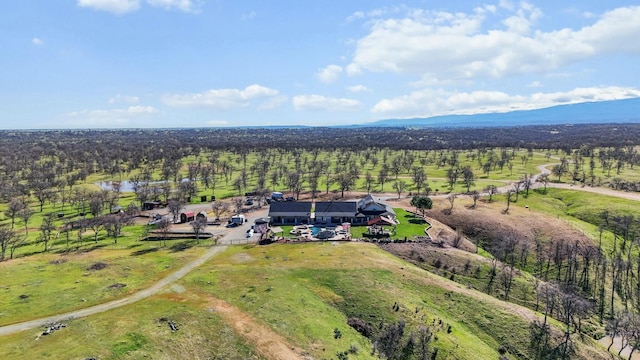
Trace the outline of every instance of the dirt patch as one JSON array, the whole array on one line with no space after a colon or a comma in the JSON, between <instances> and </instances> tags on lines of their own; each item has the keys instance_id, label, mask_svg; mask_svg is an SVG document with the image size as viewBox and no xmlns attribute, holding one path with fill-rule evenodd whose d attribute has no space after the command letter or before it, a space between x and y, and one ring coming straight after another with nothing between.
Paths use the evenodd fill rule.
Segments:
<instances>
[{"instance_id":1,"label":"dirt patch","mask_svg":"<svg viewBox=\"0 0 640 360\"><path fill-rule=\"evenodd\" d=\"M275 360L286 359L305 359L300 355L301 351L288 343L283 337L264 325L259 323L250 316L239 309L221 300L210 298L207 307L221 316L227 324L231 326L235 332L243 336L249 340L264 357Z\"/></svg>"},{"instance_id":2,"label":"dirt patch","mask_svg":"<svg viewBox=\"0 0 640 360\"><path fill-rule=\"evenodd\" d=\"M56 260L52 260L48 263L54 265L59 265L67 262L69 260L65 259L54 259Z\"/></svg>"},{"instance_id":3,"label":"dirt patch","mask_svg":"<svg viewBox=\"0 0 640 360\"><path fill-rule=\"evenodd\" d=\"M105 269L109 265L103 262L97 262L88 267L87 270L89 270L96 271Z\"/></svg>"},{"instance_id":4,"label":"dirt patch","mask_svg":"<svg viewBox=\"0 0 640 360\"><path fill-rule=\"evenodd\" d=\"M125 287L128 285L121 283L117 283L113 284L107 287L110 289L120 289Z\"/></svg>"},{"instance_id":5,"label":"dirt patch","mask_svg":"<svg viewBox=\"0 0 640 360\"><path fill-rule=\"evenodd\" d=\"M253 257L246 253L237 253L231 257L231 259L234 263L238 263L239 264L249 262L253 260Z\"/></svg>"},{"instance_id":6,"label":"dirt patch","mask_svg":"<svg viewBox=\"0 0 640 360\"><path fill-rule=\"evenodd\" d=\"M525 241L534 249L535 239L539 238L542 242L548 242L554 240L577 241L580 246L594 246L593 242L588 237L565 221L529 209L512 206L508 214L503 213L505 205L501 203L478 202L477 208L469 208L462 198L450 214L445 214L442 210L448 207L448 202L440 200L434 202L434 208L426 213L428 217L454 229L458 229L473 241L480 241L482 247L490 251L503 239L509 235ZM446 230L441 230L442 235L447 237Z\"/></svg>"}]
</instances>

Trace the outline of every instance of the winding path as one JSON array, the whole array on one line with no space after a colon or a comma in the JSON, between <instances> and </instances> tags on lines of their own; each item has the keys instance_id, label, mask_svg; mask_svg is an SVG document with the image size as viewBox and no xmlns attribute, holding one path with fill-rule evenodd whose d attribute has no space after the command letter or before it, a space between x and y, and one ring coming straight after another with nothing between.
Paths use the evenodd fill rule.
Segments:
<instances>
[{"instance_id":1,"label":"winding path","mask_svg":"<svg viewBox=\"0 0 640 360\"><path fill-rule=\"evenodd\" d=\"M76 318L84 317L100 313L134 303L149 297L155 294L168 285L180 279L190 272L194 269L202 265L216 255L222 252L235 240L245 239L245 232L249 225L243 225L243 226L231 229L217 242L222 245L209 248L204 254L188 263L178 270L170 274L147 288L120 299L78 310L42 318L0 327L0 336L2 336L36 328L42 328L51 323L61 322ZM252 219L264 216L265 210L260 210L252 214ZM250 219L246 224L253 223Z\"/></svg>"}]
</instances>

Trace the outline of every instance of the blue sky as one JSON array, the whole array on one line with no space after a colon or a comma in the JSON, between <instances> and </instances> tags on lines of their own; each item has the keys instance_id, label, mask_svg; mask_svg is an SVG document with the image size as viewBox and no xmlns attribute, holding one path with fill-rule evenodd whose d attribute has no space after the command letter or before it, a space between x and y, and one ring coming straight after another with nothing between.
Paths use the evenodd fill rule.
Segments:
<instances>
[{"instance_id":1,"label":"blue sky","mask_svg":"<svg viewBox=\"0 0 640 360\"><path fill-rule=\"evenodd\" d=\"M640 97L640 5L631 1L452 1L388 1L374 0L332 1L122 0L9 0L0 2L0 128L121 128L286 125L327 125L370 122L381 119L490 112L537 108L570 103Z\"/></svg>"}]
</instances>

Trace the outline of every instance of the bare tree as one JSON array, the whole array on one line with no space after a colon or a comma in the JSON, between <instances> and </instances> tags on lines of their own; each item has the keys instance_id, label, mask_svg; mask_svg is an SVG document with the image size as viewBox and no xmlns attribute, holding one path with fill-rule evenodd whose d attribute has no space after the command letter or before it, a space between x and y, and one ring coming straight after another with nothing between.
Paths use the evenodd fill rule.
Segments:
<instances>
[{"instance_id":1,"label":"bare tree","mask_svg":"<svg viewBox=\"0 0 640 360\"><path fill-rule=\"evenodd\" d=\"M545 194L547 190L547 186L549 182L549 174L547 173L542 173L537 179L537 181L543 183L544 187L544 192Z\"/></svg>"},{"instance_id":2,"label":"bare tree","mask_svg":"<svg viewBox=\"0 0 640 360\"><path fill-rule=\"evenodd\" d=\"M212 203L211 207L215 215L217 220L219 219L221 214L225 213L228 209L229 207L229 203L222 201L216 201Z\"/></svg>"},{"instance_id":3,"label":"bare tree","mask_svg":"<svg viewBox=\"0 0 640 360\"><path fill-rule=\"evenodd\" d=\"M7 250L15 240L17 238L17 234L11 229L7 226L3 224L4 225L0 225L0 261L5 260L5 255Z\"/></svg>"},{"instance_id":4,"label":"bare tree","mask_svg":"<svg viewBox=\"0 0 640 360\"><path fill-rule=\"evenodd\" d=\"M173 223L169 218L165 217L163 217L156 225L162 236L163 242L163 246L166 246L166 241L171 227Z\"/></svg>"},{"instance_id":5,"label":"bare tree","mask_svg":"<svg viewBox=\"0 0 640 360\"><path fill-rule=\"evenodd\" d=\"M452 167L452 168L447 169L446 175L447 177L447 181L449 185L451 191L453 190L458 178L459 174L459 173L458 169Z\"/></svg>"},{"instance_id":6,"label":"bare tree","mask_svg":"<svg viewBox=\"0 0 640 360\"><path fill-rule=\"evenodd\" d=\"M199 243L200 235L206 227L207 226L207 222L206 218L202 217L200 217L191 223L191 226L196 236L196 240L198 244Z\"/></svg>"},{"instance_id":7,"label":"bare tree","mask_svg":"<svg viewBox=\"0 0 640 360\"><path fill-rule=\"evenodd\" d=\"M471 192L470 191L470 187L474 185L475 183L475 176L471 168L471 166L464 166L462 169L463 180L467 189L467 193Z\"/></svg>"},{"instance_id":8,"label":"bare tree","mask_svg":"<svg viewBox=\"0 0 640 360\"><path fill-rule=\"evenodd\" d=\"M126 213L124 214L113 214L107 216L104 222L104 226L109 236L110 236L114 239L114 243L118 243L118 239L121 234L124 227L129 225L132 223L133 217Z\"/></svg>"},{"instance_id":9,"label":"bare tree","mask_svg":"<svg viewBox=\"0 0 640 360\"><path fill-rule=\"evenodd\" d=\"M489 198L488 201L491 202L492 200L492 196L496 194L499 194L499 189L494 185L489 185L483 190L489 194Z\"/></svg>"},{"instance_id":10,"label":"bare tree","mask_svg":"<svg viewBox=\"0 0 640 360\"><path fill-rule=\"evenodd\" d=\"M51 239L53 230L55 229L54 222L54 213L49 213L43 216L42 222L40 226L40 235L38 241L44 244L44 251L47 252L48 250L48 245Z\"/></svg>"},{"instance_id":11,"label":"bare tree","mask_svg":"<svg viewBox=\"0 0 640 360\"><path fill-rule=\"evenodd\" d=\"M239 213L242 211L242 207L244 202L242 198L234 198L232 201L235 213Z\"/></svg>"},{"instance_id":12,"label":"bare tree","mask_svg":"<svg viewBox=\"0 0 640 360\"><path fill-rule=\"evenodd\" d=\"M26 206L18 213L18 217L23 221L25 228L26 235L28 235L28 223L30 219L33 214L33 211L29 208L31 207Z\"/></svg>"},{"instance_id":13,"label":"bare tree","mask_svg":"<svg viewBox=\"0 0 640 360\"><path fill-rule=\"evenodd\" d=\"M422 325L419 325L416 334L416 340L417 344L416 350L416 354L419 360L425 360L430 359L431 354L430 345L431 341L433 337L433 333L430 327Z\"/></svg>"},{"instance_id":14,"label":"bare tree","mask_svg":"<svg viewBox=\"0 0 640 360\"><path fill-rule=\"evenodd\" d=\"M508 213L510 208L510 204L512 201L513 196L514 194L514 190L508 190L506 194L507 206L503 213L507 214Z\"/></svg>"},{"instance_id":15,"label":"bare tree","mask_svg":"<svg viewBox=\"0 0 640 360\"><path fill-rule=\"evenodd\" d=\"M476 209L477 201L480 197L480 193L476 190L475 190L471 192L471 195L473 202L472 208Z\"/></svg>"},{"instance_id":16,"label":"bare tree","mask_svg":"<svg viewBox=\"0 0 640 360\"><path fill-rule=\"evenodd\" d=\"M10 238L8 244L8 246L10 254L10 259L13 259L16 249L26 243L27 237L23 237L16 234L16 235Z\"/></svg>"},{"instance_id":17,"label":"bare tree","mask_svg":"<svg viewBox=\"0 0 640 360\"><path fill-rule=\"evenodd\" d=\"M369 171L368 170L365 174L364 182L367 190L367 193L370 193L374 182L374 178L373 177Z\"/></svg>"},{"instance_id":18,"label":"bare tree","mask_svg":"<svg viewBox=\"0 0 640 360\"><path fill-rule=\"evenodd\" d=\"M169 211L173 218L173 222L176 223L181 212L184 207L184 205L181 200L175 199L170 199L168 203L168 207Z\"/></svg>"},{"instance_id":19,"label":"bare tree","mask_svg":"<svg viewBox=\"0 0 640 360\"><path fill-rule=\"evenodd\" d=\"M96 193L91 194L91 198L89 202L89 210L92 215L94 218L98 216L102 212L104 203L103 198L99 192L94 192Z\"/></svg>"},{"instance_id":20,"label":"bare tree","mask_svg":"<svg viewBox=\"0 0 640 360\"><path fill-rule=\"evenodd\" d=\"M419 194L424 185L427 180L427 176L425 170L421 167L417 166L413 168L413 181L416 188L416 193Z\"/></svg>"},{"instance_id":21,"label":"bare tree","mask_svg":"<svg viewBox=\"0 0 640 360\"><path fill-rule=\"evenodd\" d=\"M499 278L504 290L504 300L507 301L509 300L509 296L513 282L513 279L515 275L515 271L513 267L505 264L502 264L501 270Z\"/></svg>"},{"instance_id":22,"label":"bare tree","mask_svg":"<svg viewBox=\"0 0 640 360\"><path fill-rule=\"evenodd\" d=\"M381 191L384 191L384 185L388 178L388 169L385 163L382 167L379 171L377 179L378 179L378 182L381 186Z\"/></svg>"},{"instance_id":23,"label":"bare tree","mask_svg":"<svg viewBox=\"0 0 640 360\"><path fill-rule=\"evenodd\" d=\"M453 209L455 201L457 198L457 194L453 193L451 193L447 196L447 200L448 200L450 204L450 208L448 210L449 213L451 213Z\"/></svg>"},{"instance_id":24,"label":"bare tree","mask_svg":"<svg viewBox=\"0 0 640 360\"><path fill-rule=\"evenodd\" d=\"M402 193L406 187L406 182L402 180L397 180L399 181L395 181L393 185L394 189L398 194L398 199L400 199Z\"/></svg>"},{"instance_id":25,"label":"bare tree","mask_svg":"<svg viewBox=\"0 0 640 360\"><path fill-rule=\"evenodd\" d=\"M94 243L96 243L97 245L99 233L104 227L105 223L105 218L99 217L95 217L87 221L87 225L94 233Z\"/></svg>"},{"instance_id":26,"label":"bare tree","mask_svg":"<svg viewBox=\"0 0 640 360\"><path fill-rule=\"evenodd\" d=\"M24 198L18 197L14 198L12 198L8 206L7 210L5 210L4 214L11 219L11 229L15 228L14 227L15 217L17 217L19 214L27 205L25 202Z\"/></svg>"}]
</instances>

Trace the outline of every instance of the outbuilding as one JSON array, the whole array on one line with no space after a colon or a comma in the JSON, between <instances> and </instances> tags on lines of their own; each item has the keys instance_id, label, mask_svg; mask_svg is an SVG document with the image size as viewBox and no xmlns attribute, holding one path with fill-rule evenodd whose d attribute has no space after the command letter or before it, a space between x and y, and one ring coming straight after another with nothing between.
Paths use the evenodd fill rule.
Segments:
<instances>
[{"instance_id":1,"label":"outbuilding","mask_svg":"<svg viewBox=\"0 0 640 360\"><path fill-rule=\"evenodd\" d=\"M194 212L184 212L180 214L180 223L185 223L190 222L195 220L195 216Z\"/></svg>"}]
</instances>

